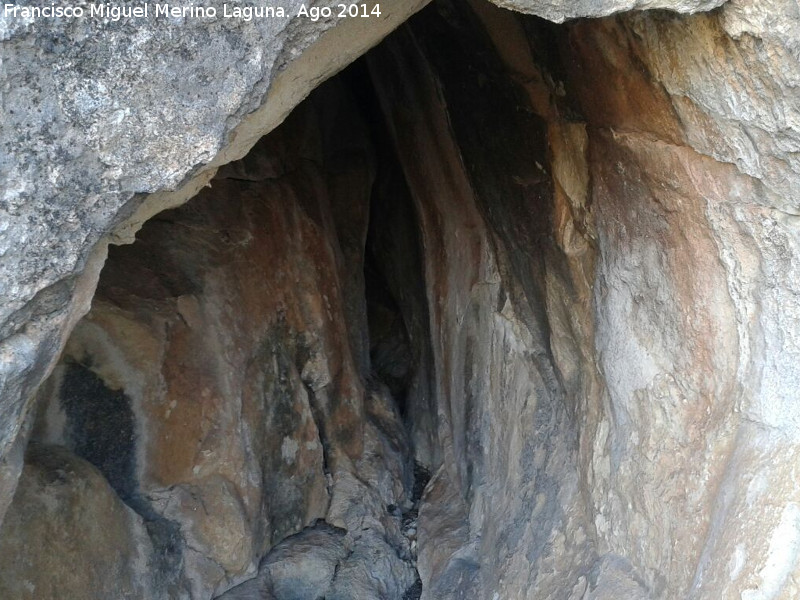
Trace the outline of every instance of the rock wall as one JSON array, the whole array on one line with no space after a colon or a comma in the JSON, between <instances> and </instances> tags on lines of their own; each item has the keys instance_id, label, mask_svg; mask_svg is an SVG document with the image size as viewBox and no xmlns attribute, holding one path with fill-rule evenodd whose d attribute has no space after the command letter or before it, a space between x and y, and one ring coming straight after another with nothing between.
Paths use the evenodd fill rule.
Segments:
<instances>
[{"instance_id":1,"label":"rock wall","mask_svg":"<svg viewBox=\"0 0 800 600\"><path fill-rule=\"evenodd\" d=\"M81 18L32 20L4 14L0 22L5 113L0 134L0 154L2 229L0 233L0 429L0 520L12 498L20 468L24 440L18 438L36 388L48 376L77 321L88 311L109 243L130 243L141 224L159 211L179 205L198 193L220 166L245 155L261 136L275 128L312 89L356 58L425 4L424 0L383 3L381 16L368 19L311 19L297 16L301 1L280 2L286 16L253 20L200 18L123 20ZM222 14L222 2L206 2Z\"/></svg>"},{"instance_id":2,"label":"rock wall","mask_svg":"<svg viewBox=\"0 0 800 600\"><path fill-rule=\"evenodd\" d=\"M551 185L540 169L545 160L545 133L541 119L517 113L517 96L473 15L454 5L442 4L439 11L429 10L406 31L392 37L368 58L420 218L433 343L440 440L444 464L431 482L420 511L420 570L425 598L492 597L526 597L536 590L545 594L578 577L578 567L590 551L578 489L574 431L549 353L549 331L543 304L545 238L549 221ZM563 531L576 532L570 540L563 537ZM547 571L559 580L548 582Z\"/></svg>"},{"instance_id":3,"label":"rock wall","mask_svg":"<svg viewBox=\"0 0 800 600\"><path fill-rule=\"evenodd\" d=\"M649 12L556 27L473 3L474 15L442 1L370 55L377 87L418 209L424 239L444 462L421 509L420 571L430 598L479 592L480 597L654 597L658 598L795 597L798 566L795 403L789 400L794 383L793 339L796 189L793 148L798 148L796 95L783 86L797 74L796 59L788 59L781 77L766 76L753 56L788 56L798 39L763 31L767 16L736 2L713 14L689 18ZM449 529L453 545L439 543ZM407 106L427 107L415 114Z\"/></svg>"},{"instance_id":4,"label":"rock wall","mask_svg":"<svg viewBox=\"0 0 800 600\"><path fill-rule=\"evenodd\" d=\"M216 166L241 153L309 88L316 75L343 63L365 42L324 36L343 47L321 67L297 61L302 83L282 89L279 74L263 108L239 127L240 137L211 161L222 139L243 117L209 110L209 156L197 157L176 142L165 155L138 157L152 162L153 186L127 190L135 169L95 179L123 188L92 228L59 229L64 252L48 267L22 244L2 266L13 270L5 342L0 510L11 498L28 438L32 438L18 492L0 533L0 574L10 597L41 597L55 579L19 565L48 565L68 589L81 589L63 560L73 556L119 573L119 587L103 594L203 598L401 598L419 570L423 598L705 598L788 599L800 596L800 491L798 475L797 222L800 134L798 17L793 3L733 0L705 15L641 12L557 25L481 3L440 0L408 22L338 81L327 85L241 161L226 166L190 204L150 219L132 246L112 249L89 315L76 326L59 364L37 395L36 413L26 418L34 389L47 373L92 293L110 227L129 216L123 237L165 203L180 202L208 181ZM108 525L65 554L27 546L24 541L46 527L66 537L88 525L85 513L57 517L28 507L85 504ZM519 2L512 8L557 20L630 8L631 4ZM434 473L411 526L411 454ZM169 188L209 161L212 167L174 194L131 199L129 192ZM39 205L19 203L9 241ZM230 102L240 116L262 97L268 77L250 100ZM710 9L715 3L658 3L681 12ZM160 148L172 130L153 128L145 139ZM44 32L11 29L12 45ZM124 553L112 559L95 551L120 542ZM387 29L417 7L410 5L391 13ZM26 69L22 52L9 72ZM99 258L83 269L91 247Z\"/></svg>"},{"instance_id":5,"label":"rock wall","mask_svg":"<svg viewBox=\"0 0 800 600\"><path fill-rule=\"evenodd\" d=\"M396 598L415 582L407 540L400 534L401 510L410 500L411 466L407 436L386 387L370 379L362 341L367 338L365 308L352 299L364 297L363 271L350 268L362 263L374 167L371 142L349 95L339 83L324 86L278 130L262 141L244 160L225 167L199 196L183 207L162 213L144 226L135 244L112 249L89 314L78 324L53 375L40 392L31 438L46 448L67 448L99 470L119 497L143 519L155 546L149 558L126 568L153 597L209 598L254 575L259 562L275 544L324 518L336 528L334 562L339 587L360 586L368 597L376 583L364 573L362 553L384 564L376 579ZM27 547L25 562L60 573L79 568L95 569L93 547L113 546L117 531L72 531L77 525L55 519L47 525L60 535L74 535L79 541L73 555L50 556L56 548ZM0 539L0 568L9 584L29 574L15 567L16 553L36 531L22 489L13 502ZM44 575L19 597L76 597L57 593L49 575ZM84 494L101 484L83 483Z\"/></svg>"},{"instance_id":6,"label":"rock wall","mask_svg":"<svg viewBox=\"0 0 800 600\"><path fill-rule=\"evenodd\" d=\"M631 557L655 594L704 598L727 596L789 598L797 595L798 554L793 541L800 530L795 516L798 496L795 480L796 407L791 390L796 379L794 308L797 230L786 211L797 205L795 157L785 151L800 141L796 128L797 98L781 82L798 73L796 60L786 61L782 77L770 80L771 65L755 68L756 56L785 55L798 43L763 31L765 13L734 2L718 13L681 19L660 15L630 15L592 31L577 24L567 40L581 58L571 78L587 118L598 247L595 296L597 362L605 379L608 430L601 422L595 444L602 441L606 475L594 483L595 496L596 524L608 548ZM601 98L585 87L587 72L620 78ZM603 58L583 44L592 38L608 50ZM661 114L655 121L644 115Z\"/></svg>"}]
</instances>

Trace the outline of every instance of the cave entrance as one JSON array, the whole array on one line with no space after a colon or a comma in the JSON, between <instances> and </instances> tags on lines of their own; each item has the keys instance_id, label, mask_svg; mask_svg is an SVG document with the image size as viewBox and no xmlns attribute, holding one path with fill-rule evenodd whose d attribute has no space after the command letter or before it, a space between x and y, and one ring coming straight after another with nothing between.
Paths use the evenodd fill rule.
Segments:
<instances>
[{"instance_id":1,"label":"cave entrance","mask_svg":"<svg viewBox=\"0 0 800 600\"><path fill-rule=\"evenodd\" d=\"M515 405L510 418L533 398L555 396L559 382L551 366L529 367L526 356L548 356L550 332L545 310L546 254L556 251L551 236L554 189L549 170L548 130L572 131L561 115L575 116L564 94L556 48L565 43L557 27L483 5L442 1L424 11L377 48L319 88L243 159L222 167L206 189L185 205L159 214L144 225L133 245L111 248L90 313L76 327L57 369L41 391L31 453L42 472L91 462L115 510L109 518L130 547L119 568L129 574L109 596L192 598L416 598L434 563L446 588L452 580L467 588L477 585L477 561L457 548L468 548L468 503L478 502L487 470L503 473L504 465L486 465L486 398ZM437 501L446 504L447 518L436 519L434 531L451 544L429 550L420 564L416 516L423 485L439 470ZM536 417L541 439L571 433L566 414L548 400ZM515 352L511 383L491 381L491 363ZM148 574L126 572L136 553L147 558ZM534 475L527 474L528 497L533 502ZM518 534L497 529L506 544ZM583 231L579 204L573 222ZM532 446L521 449L534 465ZM448 548L453 560L436 557ZM61 447L51 461L47 448Z\"/></svg>"},{"instance_id":2,"label":"cave entrance","mask_svg":"<svg viewBox=\"0 0 800 600\"><path fill-rule=\"evenodd\" d=\"M431 469L438 467L431 339L419 218L382 111L366 58L322 86L243 159L221 168L209 187L182 207L161 213L145 224L132 245L111 248L90 312L77 326L54 374L43 388L31 443L38 453L60 445L97 468L120 499L141 518L142 536L152 544L155 583L168 597L216 595L245 578L253 560L272 548L265 572L275 596L292 599L297 577L305 577L303 597L333 597L377 579L389 598L418 597L421 586L415 569L417 504ZM264 580L256 578L224 596L236 598ZM274 566L294 562L289 580L281 579ZM316 573L303 575L304 562L314 561ZM366 556L380 559L365 576Z\"/></svg>"}]
</instances>

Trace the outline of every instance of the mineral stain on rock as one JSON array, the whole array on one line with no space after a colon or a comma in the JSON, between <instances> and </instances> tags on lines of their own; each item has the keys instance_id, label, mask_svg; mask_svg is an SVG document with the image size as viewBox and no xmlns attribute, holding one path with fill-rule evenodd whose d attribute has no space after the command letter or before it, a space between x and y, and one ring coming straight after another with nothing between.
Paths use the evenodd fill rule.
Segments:
<instances>
[{"instance_id":1,"label":"mineral stain on rock","mask_svg":"<svg viewBox=\"0 0 800 600\"><path fill-rule=\"evenodd\" d=\"M135 422L129 399L122 390L110 390L103 381L87 367L76 363L69 362L65 365L60 394L61 406L67 418L66 440L74 453L97 467L123 501L130 502L136 491Z\"/></svg>"}]
</instances>

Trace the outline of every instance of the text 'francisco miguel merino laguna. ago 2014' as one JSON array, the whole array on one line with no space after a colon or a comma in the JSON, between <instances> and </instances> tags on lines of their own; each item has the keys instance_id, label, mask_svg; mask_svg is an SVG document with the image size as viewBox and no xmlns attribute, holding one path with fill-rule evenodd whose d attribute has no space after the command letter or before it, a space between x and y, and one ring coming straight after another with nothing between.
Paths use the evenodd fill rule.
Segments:
<instances>
[{"instance_id":1,"label":"text 'francisco miguel merino laguna. ago 2014'","mask_svg":"<svg viewBox=\"0 0 800 600\"><path fill-rule=\"evenodd\" d=\"M334 6L315 6L309 7L303 4L291 15L285 7L270 5L246 5L225 3L221 6L183 5L177 6L166 3L142 3L137 5L105 3L86 4L73 6L68 4L54 5L22 6L5 2L2 15L6 18L20 18L29 21L44 19L66 18L66 19L87 17L97 19L115 21L126 19L169 18L177 19L196 18L206 19L233 18L248 21L265 18L283 18L291 16L304 17L315 21L334 17L341 18L349 17L356 18L381 17L380 4L370 3L341 3Z\"/></svg>"}]
</instances>

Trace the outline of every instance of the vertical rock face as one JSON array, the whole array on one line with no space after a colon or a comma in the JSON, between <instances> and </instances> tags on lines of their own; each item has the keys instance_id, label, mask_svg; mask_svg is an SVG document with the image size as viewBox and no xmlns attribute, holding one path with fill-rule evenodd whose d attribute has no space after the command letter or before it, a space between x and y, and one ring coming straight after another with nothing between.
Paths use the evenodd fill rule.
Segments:
<instances>
[{"instance_id":1,"label":"vertical rock face","mask_svg":"<svg viewBox=\"0 0 800 600\"><path fill-rule=\"evenodd\" d=\"M771 78L771 63L756 68L757 56L783 56L798 44L794 37L764 31L765 15L736 2L713 15L684 18L661 14L638 14L558 28L473 4L474 15L440 2L370 56L377 88L419 213L424 244L444 463L421 510L420 571L432 598L480 589L483 596L666 597L713 598L720 594L790 598L795 596L797 501L795 403L780 390L794 381L794 366L774 370L793 350L793 277L777 281L771 273L792 273L796 262L794 163L796 98L784 85L797 74L797 62L788 59L784 76ZM746 109L718 98L745 98ZM456 544L439 543L446 526ZM755 53L754 35L769 48Z\"/></svg>"},{"instance_id":2,"label":"vertical rock face","mask_svg":"<svg viewBox=\"0 0 800 600\"><path fill-rule=\"evenodd\" d=\"M19 489L0 532L0 591L11 598L88 597L76 564L118 574L96 597L282 599L417 597L416 565L424 598L704 599L788 599L800 596L800 504L797 319L800 110L796 6L735 0L708 14L635 13L558 25L482 3L441 0L415 17L335 81L327 83L243 159L225 166L191 202L146 222L133 245L112 249L88 315L76 326L55 370L36 395L36 408L0 467L12 479L31 438ZM556 21L655 3L543 3L520 0L508 5ZM412 460L432 475L419 504L413 498ZM684 13L720 3L657 3ZM62 311L69 290L48 300ZM53 536L51 547L27 543L36 537Z\"/></svg>"},{"instance_id":3,"label":"vertical rock face","mask_svg":"<svg viewBox=\"0 0 800 600\"><path fill-rule=\"evenodd\" d=\"M370 57L377 86L420 215L434 352L439 419L444 462L420 511L420 570L425 598L526 595L546 585L539 575L550 569L571 580L578 577L573 570L588 550L577 486L575 435L549 355L548 331L542 301L544 274L541 242L549 223L550 182L540 171L545 160L543 121L516 113L516 93L499 66L474 15L444 4L449 22L433 10L412 23L411 31L394 37ZM570 540L556 537L566 528L576 533ZM465 49L481 47L476 59ZM482 115L472 122L468 115Z\"/></svg>"},{"instance_id":4,"label":"vertical rock face","mask_svg":"<svg viewBox=\"0 0 800 600\"><path fill-rule=\"evenodd\" d=\"M586 114L590 132L590 158L599 256L595 288L597 362L607 385L607 432L602 424L595 445L602 440L606 474L594 485L595 523L606 547L631 557L655 594L708 598L724 595L788 598L796 595L797 552L793 541L799 530L793 515L800 490L783 482L795 479L796 404L784 386L796 380L794 309L797 228L786 212L798 203L794 149L798 145L796 96L782 86L798 73L796 60L786 61L782 77L771 79L772 64L755 65L759 56L790 51L798 41L763 32L763 13L738 2L713 15L682 20L661 16L631 16L588 30L583 23L570 30L569 42L577 51L577 69L569 75ZM605 88L601 103L585 83L593 78L613 76L620 84ZM602 58L594 49L594 42L608 49ZM743 104L719 100L741 97Z\"/></svg>"}]
</instances>

